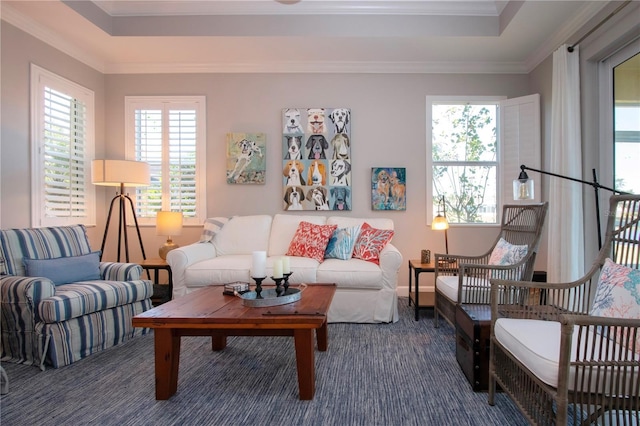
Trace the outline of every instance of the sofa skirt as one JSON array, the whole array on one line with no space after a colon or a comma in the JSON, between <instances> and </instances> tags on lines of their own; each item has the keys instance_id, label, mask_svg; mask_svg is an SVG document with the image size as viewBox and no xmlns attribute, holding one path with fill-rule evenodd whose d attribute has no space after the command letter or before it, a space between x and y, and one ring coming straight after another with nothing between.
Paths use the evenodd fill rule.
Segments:
<instances>
[{"instance_id":1,"label":"sofa skirt","mask_svg":"<svg viewBox=\"0 0 640 426\"><path fill-rule=\"evenodd\" d=\"M150 329L142 328L133 328L132 323L132 318L152 307L151 298L93 313L61 322L53 323L39 323L35 326L40 348L40 359L33 363L44 369L45 364L58 368L72 363L97 352L117 345L136 336L147 334Z\"/></svg>"}]
</instances>

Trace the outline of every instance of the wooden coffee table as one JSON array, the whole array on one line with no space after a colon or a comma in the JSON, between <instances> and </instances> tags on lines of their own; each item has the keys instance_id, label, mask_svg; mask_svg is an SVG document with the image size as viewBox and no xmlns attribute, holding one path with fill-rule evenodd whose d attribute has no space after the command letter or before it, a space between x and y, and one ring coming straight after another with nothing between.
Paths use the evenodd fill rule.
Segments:
<instances>
[{"instance_id":1,"label":"wooden coffee table","mask_svg":"<svg viewBox=\"0 0 640 426\"><path fill-rule=\"evenodd\" d=\"M294 336L300 400L313 400L315 389L315 366L313 333L315 329L318 349L326 352L328 344L327 314L336 288L335 284L311 284L303 292L299 301L283 305L257 308L244 306L242 298L223 295L223 286L209 286L154 308L134 317L132 321L134 327L148 327L154 329L156 396L157 400L168 400L177 390L181 336L212 336L212 351L225 349L228 336Z\"/></svg>"}]
</instances>

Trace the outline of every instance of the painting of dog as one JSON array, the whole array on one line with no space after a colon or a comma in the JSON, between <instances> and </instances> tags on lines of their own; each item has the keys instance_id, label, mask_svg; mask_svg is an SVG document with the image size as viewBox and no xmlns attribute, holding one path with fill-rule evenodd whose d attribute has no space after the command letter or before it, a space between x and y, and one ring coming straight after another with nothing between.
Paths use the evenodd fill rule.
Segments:
<instances>
[{"instance_id":1,"label":"painting of dog","mask_svg":"<svg viewBox=\"0 0 640 426\"><path fill-rule=\"evenodd\" d=\"M331 185L336 186L350 186L350 178L351 166L349 161L344 160L340 159L338 160L333 160L331 163L331 169L330 173L331 177Z\"/></svg>"},{"instance_id":2,"label":"painting of dog","mask_svg":"<svg viewBox=\"0 0 640 426\"><path fill-rule=\"evenodd\" d=\"M238 184L265 184L266 163L265 159L266 145L266 134L262 133L229 133L227 136L227 172L226 170L227 183Z\"/></svg>"},{"instance_id":3,"label":"painting of dog","mask_svg":"<svg viewBox=\"0 0 640 426\"><path fill-rule=\"evenodd\" d=\"M314 160L310 165L308 169L308 176L307 183L312 186L326 185L326 176L325 165L323 161Z\"/></svg>"},{"instance_id":4,"label":"painting of dog","mask_svg":"<svg viewBox=\"0 0 640 426\"><path fill-rule=\"evenodd\" d=\"M292 186L286 188L284 195L285 210L303 210L303 206L302 203L305 199L304 193L302 188L298 186Z\"/></svg>"},{"instance_id":5,"label":"painting of dog","mask_svg":"<svg viewBox=\"0 0 640 426\"><path fill-rule=\"evenodd\" d=\"M307 158L311 160L312 159L326 159L326 151L329 147L328 143L326 139L323 135L311 135L308 139L306 143L305 147L309 153Z\"/></svg>"},{"instance_id":6,"label":"painting of dog","mask_svg":"<svg viewBox=\"0 0 640 426\"><path fill-rule=\"evenodd\" d=\"M346 108L336 108L331 111L329 115L330 120L333 124L334 129L334 133L348 133L347 126L350 120L350 110Z\"/></svg>"},{"instance_id":7,"label":"painting of dog","mask_svg":"<svg viewBox=\"0 0 640 426\"><path fill-rule=\"evenodd\" d=\"M302 160L302 145L303 135L283 135L286 153L283 159L290 160Z\"/></svg>"},{"instance_id":8,"label":"painting of dog","mask_svg":"<svg viewBox=\"0 0 640 426\"><path fill-rule=\"evenodd\" d=\"M313 134L320 134L325 133L325 108L308 108L307 111L307 132Z\"/></svg>"},{"instance_id":9,"label":"painting of dog","mask_svg":"<svg viewBox=\"0 0 640 426\"><path fill-rule=\"evenodd\" d=\"M291 160L286 162L283 170L283 175L285 179L285 186L289 187L294 186L306 185L305 181L303 177L304 166L302 162L297 160Z\"/></svg>"},{"instance_id":10,"label":"painting of dog","mask_svg":"<svg viewBox=\"0 0 640 426\"><path fill-rule=\"evenodd\" d=\"M332 210L350 210L350 189L346 187L334 187L330 190L332 206Z\"/></svg>"},{"instance_id":11,"label":"painting of dog","mask_svg":"<svg viewBox=\"0 0 640 426\"><path fill-rule=\"evenodd\" d=\"M379 168L372 168L371 183L371 204L373 210L406 210L406 168Z\"/></svg>"},{"instance_id":12,"label":"painting of dog","mask_svg":"<svg viewBox=\"0 0 640 426\"><path fill-rule=\"evenodd\" d=\"M335 135L332 139L330 144L332 149L331 150L331 159L335 160L339 159L346 160L350 158L350 141L348 135L343 133L340 133Z\"/></svg>"},{"instance_id":13,"label":"painting of dog","mask_svg":"<svg viewBox=\"0 0 640 426\"><path fill-rule=\"evenodd\" d=\"M329 199L326 187L318 186L309 190L307 193L306 199L311 202L316 210L330 210L329 205Z\"/></svg>"},{"instance_id":14,"label":"painting of dog","mask_svg":"<svg viewBox=\"0 0 640 426\"><path fill-rule=\"evenodd\" d=\"M284 126L283 134L301 134L305 132L301 124L301 113L299 109L291 108L283 110Z\"/></svg>"}]
</instances>

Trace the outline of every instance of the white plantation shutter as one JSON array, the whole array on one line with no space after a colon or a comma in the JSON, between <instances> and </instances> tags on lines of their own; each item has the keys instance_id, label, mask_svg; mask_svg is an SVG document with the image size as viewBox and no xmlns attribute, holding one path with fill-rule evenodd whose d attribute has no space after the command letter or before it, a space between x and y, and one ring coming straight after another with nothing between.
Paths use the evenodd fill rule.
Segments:
<instances>
[{"instance_id":1,"label":"white plantation shutter","mask_svg":"<svg viewBox=\"0 0 640 426\"><path fill-rule=\"evenodd\" d=\"M93 158L93 92L57 76L32 64L32 117L33 131L32 144L33 148L32 163L33 168L32 193L33 201L32 220L33 226L51 226L81 223L87 225L95 224L95 192L90 181L90 162Z\"/></svg>"},{"instance_id":2,"label":"white plantation shutter","mask_svg":"<svg viewBox=\"0 0 640 426\"><path fill-rule=\"evenodd\" d=\"M185 224L200 224L206 217L206 203L204 187L204 174L206 169L205 142L205 97L126 97L127 123L132 122L131 126L127 125L127 155L135 160L148 162L150 166L151 186L137 189L135 195L136 213L141 224L154 224L157 211L182 211Z\"/></svg>"}]
</instances>

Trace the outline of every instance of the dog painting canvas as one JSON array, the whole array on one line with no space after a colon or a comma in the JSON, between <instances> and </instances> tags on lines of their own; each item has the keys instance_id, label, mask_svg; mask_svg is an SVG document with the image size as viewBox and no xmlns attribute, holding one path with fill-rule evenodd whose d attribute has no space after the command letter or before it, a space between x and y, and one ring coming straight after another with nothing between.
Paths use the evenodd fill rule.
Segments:
<instances>
[{"instance_id":1,"label":"dog painting canvas","mask_svg":"<svg viewBox=\"0 0 640 426\"><path fill-rule=\"evenodd\" d=\"M406 168L399 168L377 167L372 169L371 178L371 205L373 210L406 210Z\"/></svg>"},{"instance_id":2,"label":"dog painting canvas","mask_svg":"<svg viewBox=\"0 0 640 426\"><path fill-rule=\"evenodd\" d=\"M227 136L227 164L226 171L227 183L234 184L264 184L266 171L266 133L229 133Z\"/></svg>"},{"instance_id":3,"label":"dog painting canvas","mask_svg":"<svg viewBox=\"0 0 640 426\"><path fill-rule=\"evenodd\" d=\"M351 155L351 129L352 121L350 108L283 108L281 121L282 133L282 189L283 210L351 210L351 173L353 161Z\"/></svg>"}]
</instances>

